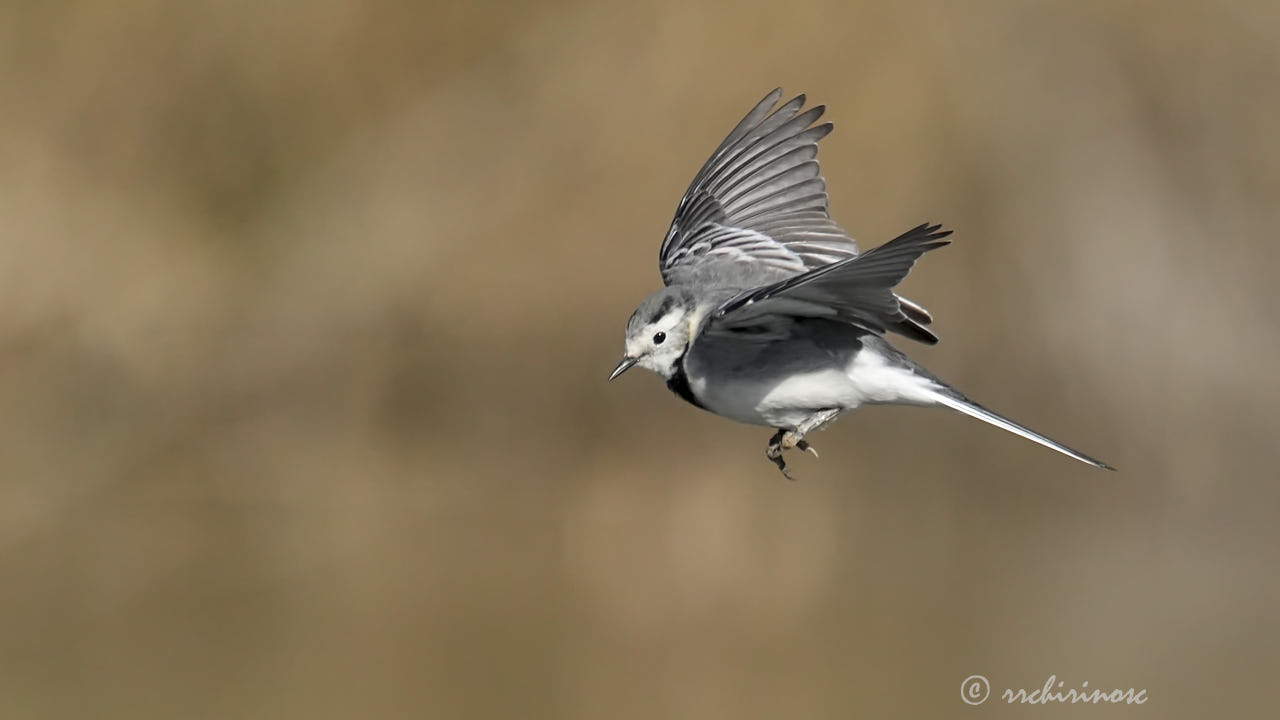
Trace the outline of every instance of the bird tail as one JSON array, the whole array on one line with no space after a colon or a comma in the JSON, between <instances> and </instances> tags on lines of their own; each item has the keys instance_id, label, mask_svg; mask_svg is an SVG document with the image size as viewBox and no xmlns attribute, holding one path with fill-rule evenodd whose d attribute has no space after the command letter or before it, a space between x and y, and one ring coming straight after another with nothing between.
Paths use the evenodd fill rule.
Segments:
<instances>
[{"instance_id":1,"label":"bird tail","mask_svg":"<svg viewBox=\"0 0 1280 720\"><path fill-rule=\"evenodd\" d=\"M993 425L1083 462L1099 468L1111 470L1115 469L1107 464L1049 438L977 404L958 392L944 386L933 394L933 400L944 406Z\"/></svg>"}]
</instances>

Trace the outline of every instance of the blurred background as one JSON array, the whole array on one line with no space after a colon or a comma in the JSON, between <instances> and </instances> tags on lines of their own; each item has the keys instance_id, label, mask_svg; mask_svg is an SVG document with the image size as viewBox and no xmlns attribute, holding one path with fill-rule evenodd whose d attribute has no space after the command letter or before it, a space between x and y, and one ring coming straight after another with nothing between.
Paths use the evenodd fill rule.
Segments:
<instances>
[{"instance_id":1,"label":"blurred background","mask_svg":"<svg viewBox=\"0 0 1280 720\"><path fill-rule=\"evenodd\" d=\"M859 716L1234 717L1276 705L1269 686L1280 670L1280 444L1275 226L1280 225L1280 6L1270 0L1205 3L1140 0L828 2L472 3L324 0L303 3L134 0L0 3L0 718L842 718ZM737 425L681 403L650 373L607 383L631 309L658 285L656 250L687 181L742 114L777 84L826 104L837 129L822 150L835 218L869 248L927 219L956 229L955 244L920 263L903 292L934 310L940 346L899 345L982 402L1121 468L1104 474L975 421L940 411L868 407L813 438L823 458L795 457L790 484L761 456L769 430ZM1146 688L1149 704L1121 708L964 706L959 684L974 673L1002 688L1040 688L1052 673L1068 687Z\"/></svg>"}]
</instances>

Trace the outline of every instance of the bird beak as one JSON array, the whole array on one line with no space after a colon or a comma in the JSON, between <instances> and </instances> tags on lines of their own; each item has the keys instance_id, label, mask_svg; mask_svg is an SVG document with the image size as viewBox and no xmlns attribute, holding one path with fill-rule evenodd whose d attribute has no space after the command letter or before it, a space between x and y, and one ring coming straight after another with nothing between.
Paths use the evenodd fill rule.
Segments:
<instances>
[{"instance_id":1,"label":"bird beak","mask_svg":"<svg viewBox=\"0 0 1280 720\"><path fill-rule=\"evenodd\" d=\"M609 376L609 380L613 380L635 365L638 359L627 356L624 356L616 367Z\"/></svg>"}]
</instances>

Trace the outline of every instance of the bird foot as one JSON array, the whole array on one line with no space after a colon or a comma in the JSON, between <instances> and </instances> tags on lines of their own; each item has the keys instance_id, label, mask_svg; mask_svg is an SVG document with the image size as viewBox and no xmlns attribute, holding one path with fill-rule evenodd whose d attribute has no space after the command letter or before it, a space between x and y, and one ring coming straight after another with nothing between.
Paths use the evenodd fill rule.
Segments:
<instances>
[{"instance_id":1,"label":"bird foot","mask_svg":"<svg viewBox=\"0 0 1280 720\"><path fill-rule=\"evenodd\" d=\"M770 440L766 450L766 457L776 465L784 476L789 480L794 481L794 477L787 471L785 461L782 454L784 450L797 449L810 452L817 458L818 452L804 439L803 434L796 431L779 429Z\"/></svg>"},{"instance_id":2,"label":"bird foot","mask_svg":"<svg viewBox=\"0 0 1280 720\"><path fill-rule=\"evenodd\" d=\"M785 430L778 430L768 443L766 450L766 457L777 466L779 470L787 480L794 481L794 479L786 469L786 463L782 456L783 449L782 445L782 441L785 435Z\"/></svg>"}]
</instances>

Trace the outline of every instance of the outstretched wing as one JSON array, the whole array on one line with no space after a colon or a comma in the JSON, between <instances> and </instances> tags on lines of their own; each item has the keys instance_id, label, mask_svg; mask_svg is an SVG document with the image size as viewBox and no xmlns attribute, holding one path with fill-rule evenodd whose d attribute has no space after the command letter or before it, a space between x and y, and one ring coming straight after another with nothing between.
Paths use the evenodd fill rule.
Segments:
<instances>
[{"instance_id":1,"label":"outstretched wing","mask_svg":"<svg viewBox=\"0 0 1280 720\"><path fill-rule=\"evenodd\" d=\"M681 201L659 253L659 267L665 283L744 288L762 286L852 258L859 252L855 241L830 218L825 182L817 160L818 142L833 130L831 123L816 124L826 108L820 105L801 112L805 99L803 94L775 108L782 96L780 87L767 95L733 129L698 172ZM894 296L907 319L895 330L927 343L938 339L923 326L933 322L927 310L913 302Z\"/></svg>"},{"instance_id":2,"label":"outstretched wing","mask_svg":"<svg viewBox=\"0 0 1280 720\"><path fill-rule=\"evenodd\" d=\"M776 317L802 317L825 318L847 323L877 334L894 331L925 343L936 343L937 338L908 315L911 309L893 292L893 288L904 279L918 258L925 252L949 244L945 238L952 233L938 225L925 224L865 253L742 293L722 304L711 316L711 330L754 332L753 328L768 327Z\"/></svg>"},{"instance_id":3,"label":"outstretched wing","mask_svg":"<svg viewBox=\"0 0 1280 720\"><path fill-rule=\"evenodd\" d=\"M854 241L830 219L826 189L817 160L818 142L832 130L831 123L815 124L825 109L820 105L801 112L805 99L803 94L774 109L783 94L778 88L765 97L734 128L699 171L683 197L660 250L659 265L665 284L708 283L758 285L852 257L858 250Z\"/></svg>"}]
</instances>

